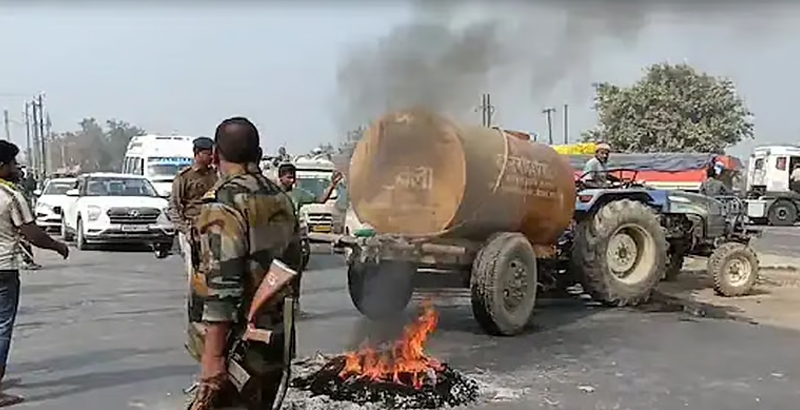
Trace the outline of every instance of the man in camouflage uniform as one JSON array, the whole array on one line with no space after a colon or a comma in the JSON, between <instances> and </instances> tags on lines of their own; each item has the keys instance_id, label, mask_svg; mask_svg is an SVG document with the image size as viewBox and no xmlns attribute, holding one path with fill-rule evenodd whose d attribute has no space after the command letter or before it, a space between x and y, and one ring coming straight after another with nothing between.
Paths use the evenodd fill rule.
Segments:
<instances>
[{"instance_id":1,"label":"man in camouflage uniform","mask_svg":"<svg viewBox=\"0 0 800 410\"><path fill-rule=\"evenodd\" d=\"M260 359L259 371L255 375L259 392L251 397L240 397L228 380L226 359L234 344L239 341L246 326L245 319L255 292L275 258L283 254L291 242L297 240L298 225L290 200L277 185L266 178L252 164L258 162L259 135L254 125L248 119L238 117L224 120L218 127L215 136L215 154L218 159L219 181L205 195L192 231L193 246L197 249L197 259L193 260L192 291L190 306L190 321L203 323L204 341L200 355L201 379L190 410L206 410L223 408L241 401L249 409L270 409L276 397L283 371L283 346L285 338L281 303L258 316L259 328L266 328L274 332L270 344L261 343L248 345Z\"/></svg>"},{"instance_id":2,"label":"man in camouflage uniform","mask_svg":"<svg viewBox=\"0 0 800 410\"><path fill-rule=\"evenodd\" d=\"M210 138L201 137L194 140L193 145L194 161L193 165L182 170L174 179L171 192L168 211L169 218L175 225L178 232L179 245L185 261L187 274L189 276L191 269L191 250L189 238L190 231L194 218L198 215L202 197L215 183L217 179L217 172L212 166L212 151L214 143Z\"/></svg>"}]
</instances>

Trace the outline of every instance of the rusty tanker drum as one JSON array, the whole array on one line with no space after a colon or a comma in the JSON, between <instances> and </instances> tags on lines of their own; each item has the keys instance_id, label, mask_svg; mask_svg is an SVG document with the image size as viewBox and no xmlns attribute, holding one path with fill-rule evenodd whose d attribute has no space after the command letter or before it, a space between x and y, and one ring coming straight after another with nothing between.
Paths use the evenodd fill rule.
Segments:
<instances>
[{"instance_id":1,"label":"rusty tanker drum","mask_svg":"<svg viewBox=\"0 0 800 410\"><path fill-rule=\"evenodd\" d=\"M360 219L374 227L378 232L421 237L450 237L483 240L495 232L522 232L533 245L553 245L570 222L574 212L576 192L572 168L566 159L549 147L500 129L460 125L445 117L429 111L413 109L386 114L373 123L355 149L349 168L349 193L355 211Z\"/></svg>"}]
</instances>

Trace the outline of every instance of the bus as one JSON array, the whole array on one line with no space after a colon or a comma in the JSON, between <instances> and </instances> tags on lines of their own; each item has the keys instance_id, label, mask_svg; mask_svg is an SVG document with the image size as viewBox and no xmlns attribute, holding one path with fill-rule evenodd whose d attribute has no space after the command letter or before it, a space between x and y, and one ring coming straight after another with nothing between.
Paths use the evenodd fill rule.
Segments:
<instances>
[{"instance_id":1,"label":"bus","mask_svg":"<svg viewBox=\"0 0 800 410\"><path fill-rule=\"evenodd\" d=\"M129 174L141 175L150 180L160 195L166 197L170 195L173 180L179 171L193 163L193 142L196 137L182 136L143 135L132 138L128 145L123 163L122 173Z\"/></svg>"}]
</instances>

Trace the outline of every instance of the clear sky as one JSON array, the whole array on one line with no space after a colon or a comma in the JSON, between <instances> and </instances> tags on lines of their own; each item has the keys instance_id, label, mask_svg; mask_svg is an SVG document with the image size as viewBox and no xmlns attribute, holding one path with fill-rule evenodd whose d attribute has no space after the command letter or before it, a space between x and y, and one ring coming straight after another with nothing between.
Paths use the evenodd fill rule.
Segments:
<instances>
[{"instance_id":1,"label":"clear sky","mask_svg":"<svg viewBox=\"0 0 800 410\"><path fill-rule=\"evenodd\" d=\"M489 51L474 49L480 41L472 38L453 46L470 53L449 52L441 37L435 48L418 33L405 34L405 46L397 46L398 28L420 18L419 8L402 1L369 2L297 1L293 3L269 2L164 2L133 6L123 2L73 2L68 9L53 2L0 2L0 108L10 109L12 121L20 121L24 98L44 90L55 132L74 129L83 117L124 119L155 133L210 135L220 119L239 114L251 117L261 129L263 144L269 152L285 143L291 152L305 151L322 142L337 142L348 127L384 108L379 104L401 89L408 93L432 92L459 102L454 109L478 123L480 116L471 109L480 103L480 92L491 91L498 122L507 128L546 132L542 107L556 106L555 137L561 139L561 106L568 102L572 139L596 120L591 108L591 82L608 80L625 83L634 81L646 64L665 60L686 61L710 73L732 77L756 117L756 144L800 142L797 102L800 92L800 7L759 3L759 9L733 11L722 2L707 3L715 8L695 9L673 6L581 11L580 6L563 9L550 3L525 6L509 2L493 7L477 5L453 6L438 11L438 19L465 26L490 21L503 32ZM423 50L432 62L425 70L396 72L385 65ZM393 88L376 86L376 78L402 77ZM22 144L24 129L13 125L14 140ZM735 148L736 155L748 155L753 143ZM434 74L438 67L455 72ZM371 94L355 102L351 96ZM477 68L470 65L479 60L484 64ZM454 30L453 37L466 36ZM442 55L457 55L444 61Z\"/></svg>"}]
</instances>

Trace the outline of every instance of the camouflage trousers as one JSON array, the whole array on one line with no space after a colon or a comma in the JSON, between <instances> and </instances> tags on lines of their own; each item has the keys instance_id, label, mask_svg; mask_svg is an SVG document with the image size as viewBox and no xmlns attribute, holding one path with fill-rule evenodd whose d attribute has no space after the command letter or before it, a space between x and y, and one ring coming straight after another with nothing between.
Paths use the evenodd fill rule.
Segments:
<instances>
[{"instance_id":1,"label":"camouflage trousers","mask_svg":"<svg viewBox=\"0 0 800 410\"><path fill-rule=\"evenodd\" d=\"M228 356L230 361L235 357L237 362L247 371L251 378L240 392L227 380L227 376L217 380L201 381L195 396L193 406L188 407L192 410L212 410L215 403L222 403L233 408L243 408L249 410L270 410L278 396L283 375L284 350L282 347L286 336L282 333L277 333L275 342L269 344L257 343L233 343L229 348ZM204 327L202 323L190 323L186 347L191 356L199 362L202 354L204 343Z\"/></svg>"}]
</instances>

